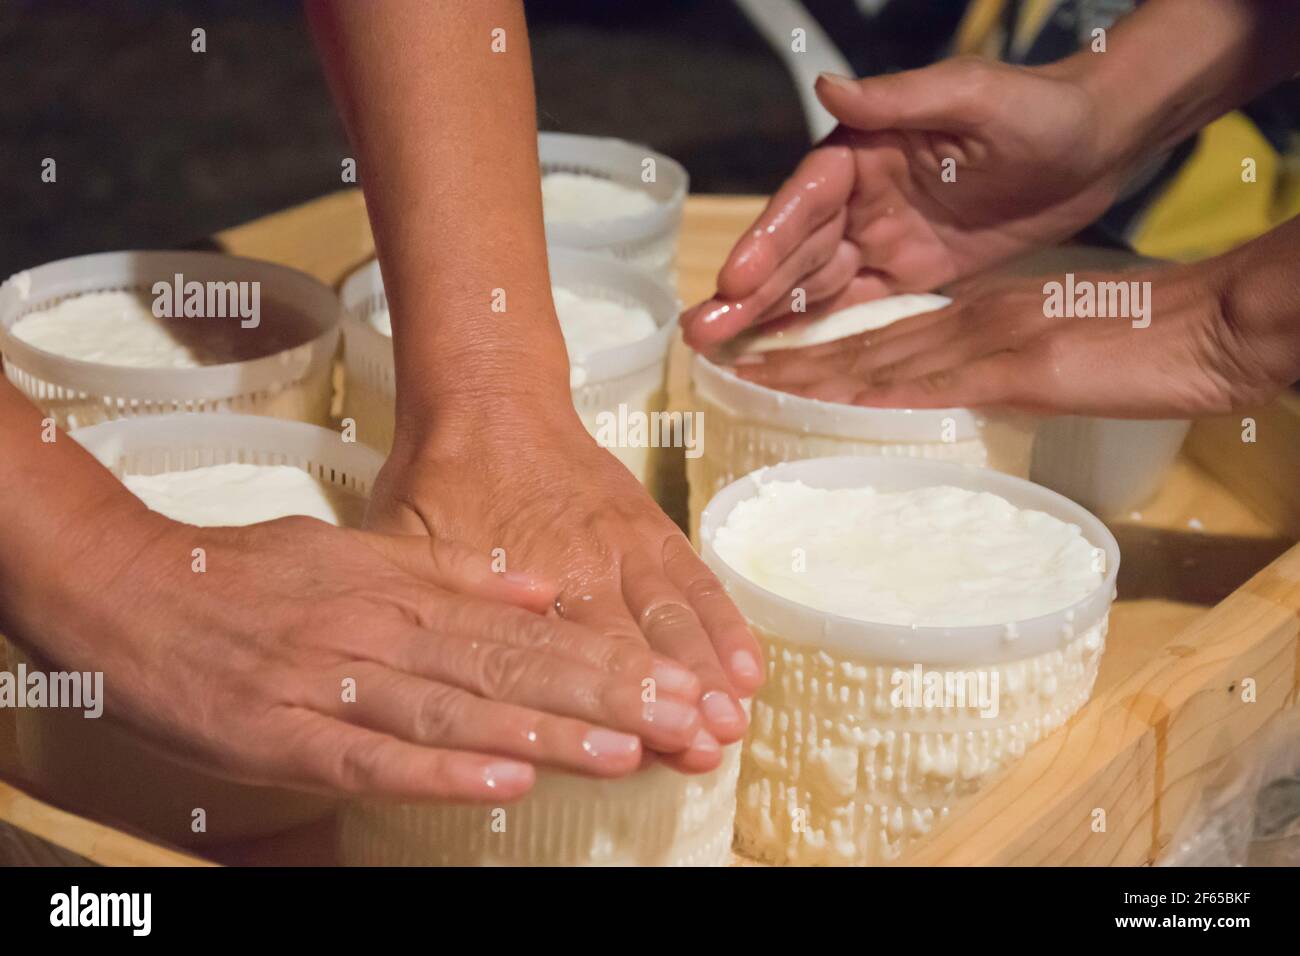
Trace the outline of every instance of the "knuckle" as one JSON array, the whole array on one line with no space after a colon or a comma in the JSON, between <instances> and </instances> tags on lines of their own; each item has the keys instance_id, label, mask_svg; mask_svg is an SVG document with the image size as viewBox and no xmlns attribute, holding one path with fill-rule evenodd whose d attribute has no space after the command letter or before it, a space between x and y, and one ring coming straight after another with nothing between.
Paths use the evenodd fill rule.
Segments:
<instances>
[{"instance_id":1,"label":"knuckle","mask_svg":"<svg viewBox=\"0 0 1300 956\"><path fill-rule=\"evenodd\" d=\"M687 599L694 605L709 603L726 598L726 591L716 576L707 572L696 577L687 584L685 591Z\"/></svg>"},{"instance_id":2,"label":"knuckle","mask_svg":"<svg viewBox=\"0 0 1300 956\"><path fill-rule=\"evenodd\" d=\"M478 650L475 662L475 672L476 682L484 695L496 699L513 697L521 685L527 669L522 654L515 649L502 645L489 645Z\"/></svg>"},{"instance_id":3,"label":"knuckle","mask_svg":"<svg viewBox=\"0 0 1300 956\"><path fill-rule=\"evenodd\" d=\"M651 632L674 631L691 626L696 620L693 611L677 601L669 599L651 605L642 612L641 623L646 630Z\"/></svg>"},{"instance_id":4,"label":"knuckle","mask_svg":"<svg viewBox=\"0 0 1300 956\"><path fill-rule=\"evenodd\" d=\"M437 685L424 693L414 715L414 730L417 740L423 742L434 742L448 739L456 729L465 713L468 696L454 688L441 685Z\"/></svg>"},{"instance_id":5,"label":"knuckle","mask_svg":"<svg viewBox=\"0 0 1300 956\"><path fill-rule=\"evenodd\" d=\"M376 744L368 740L357 740L348 742L336 751L332 775L334 783L345 792L352 794L360 794L373 790L378 777Z\"/></svg>"}]
</instances>

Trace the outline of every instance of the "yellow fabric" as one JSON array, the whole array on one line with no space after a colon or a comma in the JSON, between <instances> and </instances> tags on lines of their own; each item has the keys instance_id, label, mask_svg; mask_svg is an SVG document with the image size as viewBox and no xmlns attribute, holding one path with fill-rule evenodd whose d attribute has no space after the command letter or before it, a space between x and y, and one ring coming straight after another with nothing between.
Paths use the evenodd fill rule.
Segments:
<instances>
[{"instance_id":1,"label":"yellow fabric","mask_svg":"<svg viewBox=\"0 0 1300 956\"><path fill-rule=\"evenodd\" d=\"M1300 160L1295 151L1281 158L1250 120L1239 112L1232 112L1204 128L1197 148L1141 219L1133 237L1133 246L1142 254L1181 261L1193 261L1219 254L1268 230L1279 223L1300 213ZM1243 182L1243 159L1255 159L1255 182Z\"/></svg>"},{"instance_id":2,"label":"yellow fabric","mask_svg":"<svg viewBox=\"0 0 1300 956\"><path fill-rule=\"evenodd\" d=\"M976 54L996 58L1000 45L1000 23L1007 0L971 0L959 25L954 43L954 52L959 55L966 54Z\"/></svg>"},{"instance_id":3,"label":"yellow fabric","mask_svg":"<svg viewBox=\"0 0 1300 956\"><path fill-rule=\"evenodd\" d=\"M1024 0L1020 6L1012 40L1013 49L1019 53L1031 45L1050 16L1055 12L1060 0Z\"/></svg>"}]
</instances>

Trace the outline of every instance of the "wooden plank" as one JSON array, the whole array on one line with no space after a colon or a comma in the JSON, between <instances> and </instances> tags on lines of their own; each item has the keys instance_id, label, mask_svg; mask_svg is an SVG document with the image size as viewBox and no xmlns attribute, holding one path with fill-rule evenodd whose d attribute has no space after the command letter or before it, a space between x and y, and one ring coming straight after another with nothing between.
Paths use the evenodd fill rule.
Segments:
<instances>
[{"instance_id":1,"label":"wooden plank","mask_svg":"<svg viewBox=\"0 0 1300 956\"><path fill-rule=\"evenodd\" d=\"M1100 688L1088 705L1064 728L1034 748L992 786L954 809L953 817L908 861L915 865L1137 865L1151 862L1165 846L1206 783L1216 776L1224 760L1255 737L1274 715L1295 704L1300 684L1300 549L1298 545L1250 580L1245 586L1189 626L1132 674L1111 688ZM1096 809L1107 812L1105 832L1095 832L1092 825ZM1255 681L1255 702L1243 701L1244 680Z\"/></svg>"},{"instance_id":2,"label":"wooden plank","mask_svg":"<svg viewBox=\"0 0 1300 956\"><path fill-rule=\"evenodd\" d=\"M1300 395L1290 391L1265 408L1248 410L1242 414L1201 420L1194 424L1185 445L1185 452L1227 486L1232 493L1251 506L1274 527L1294 538L1300 538L1300 497L1295 489L1300 480L1300 442L1296 441L1295 421L1300 421ZM1253 425L1253 436L1247 429Z\"/></svg>"},{"instance_id":3,"label":"wooden plank","mask_svg":"<svg viewBox=\"0 0 1300 956\"><path fill-rule=\"evenodd\" d=\"M92 862L112 866L207 866L213 865L198 857L170 849L60 809L0 779L0 820L32 835Z\"/></svg>"}]
</instances>

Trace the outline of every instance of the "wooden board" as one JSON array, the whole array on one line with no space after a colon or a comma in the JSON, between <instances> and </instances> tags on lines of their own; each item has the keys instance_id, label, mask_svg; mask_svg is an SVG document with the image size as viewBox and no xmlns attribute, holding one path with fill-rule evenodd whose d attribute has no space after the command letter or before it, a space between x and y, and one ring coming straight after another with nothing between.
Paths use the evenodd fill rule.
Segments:
<instances>
[{"instance_id":1,"label":"wooden board","mask_svg":"<svg viewBox=\"0 0 1300 956\"><path fill-rule=\"evenodd\" d=\"M1290 396L1255 414L1258 441L1244 445L1239 418L1197 423L1182 456L1157 496L1137 513L1110 523L1123 552L1120 589L1094 699L1065 727L1031 750L1024 760L959 808L912 859L917 864L1141 864L1153 859L1228 756L1251 739L1300 692L1300 506L1300 403ZM374 253L360 194L350 190L221 233L212 240L217 249L294 266L333 286ZM5 712L0 710L0 774L17 785L0 784L0 822L11 823L95 862L113 865L198 863L197 859L72 815L35 798L17 779L12 751L5 746ZM755 197L692 197L687 204L678 265L679 295L687 305L712 293L714 275L734 240L763 207ZM223 848L212 856L226 863L329 863L331 840L328 823L255 844ZM686 351L678 341L670 362L670 401L680 407L687 392ZM1092 832L1093 810L1106 809L1106 832ZM1242 680L1255 680L1256 702L1241 701Z\"/></svg>"}]
</instances>

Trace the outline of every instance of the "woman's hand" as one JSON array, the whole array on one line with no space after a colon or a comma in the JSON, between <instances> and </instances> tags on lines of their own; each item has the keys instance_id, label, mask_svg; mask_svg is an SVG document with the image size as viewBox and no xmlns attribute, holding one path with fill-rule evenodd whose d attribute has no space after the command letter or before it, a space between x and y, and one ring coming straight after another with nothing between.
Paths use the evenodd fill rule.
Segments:
<instances>
[{"instance_id":1,"label":"woman's hand","mask_svg":"<svg viewBox=\"0 0 1300 956\"><path fill-rule=\"evenodd\" d=\"M1076 276L1075 282L1149 282L1148 315L1135 323L1129 315L1109 318L1045 317L1046 281L1064 282L1063 276L974 283L946 309L911 317L883 329L816 346L744 356L735 370L743 379L825 401L880 407L1014 407L1033 412L1138 418L1185 417L1225 413L1264 402L1300 376L1300 283L1293 266L1299 219L1217 260L1158 271Z\"/></svg>"},{"instance_id":2,"label":"woman's hand","mask_svg":"<svg viewBox=\"0 0 1300 956\"><path fill-rule=\"evenodd\" d=\"M378 530L462 540L486 554L500 547L509 566L535 569L559 583L558 614L637 654L649 649L688 666L699 678L697 686L675 685L670 690L699 697L704 723L687 752L666 758L677 769L703 772L718 766L721 745L740 739L748 722L738 699L749 696L762 680L761 653L743 618L686 539L626 469L584 431L571 407L543 412L539 406L512 410L494 401L490 419L478 427L466 427L463 416L453 416L464 439L396 447L376 484L368 524ZM670 752L660 742L646 737L647 747Z\"/></svg>"},{"instance_id":3,"label":"woman's hand","mask_svg":"<svg viewBox=\"0 0 1300 956\"><path fill-rule=\"evenodd\" d=\"M118 521L84 541L85 559L13 611L11 636L21 641L29 630L52 666L104 671L108 716L125 722L180 758L238 781L403 799L510 800L532 787L534 763L597 776L626 775L642 763L641 739L663 751L683 751L699 734L698 684L690 672L639 647L537 613L553 604L555 587L525 574L493 574L489 556L428 539L342 530L309 518L289 518L242 528L195 528L135 510L129 524ZM643 702L644 681L658 684L654 703Z\"/></svg>"},{"instance_id":4,"label":"woman's hand","mask_svg":"<svg viewBox=\"0 0 1300 956\"><path fill-rule=\"evenodd\" d=\"M842 125L808 155L732 251L718 275L716 296L686 312L681 322L688 343L699 349L712 348L754 325L790 315L799 289L810 316L899 292L929 290L1040 245L1069 237L1109 207L1124 179L1128 164L1104 134L1099 106L1071 62L1031 70L963 56L922 69L858 81L823 74L817 85L818 98Z\"/></svg>"}]
</instances>

